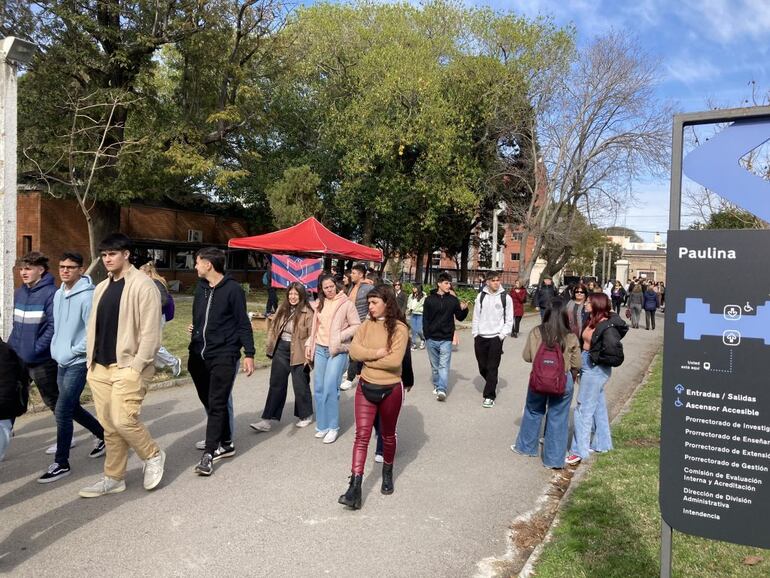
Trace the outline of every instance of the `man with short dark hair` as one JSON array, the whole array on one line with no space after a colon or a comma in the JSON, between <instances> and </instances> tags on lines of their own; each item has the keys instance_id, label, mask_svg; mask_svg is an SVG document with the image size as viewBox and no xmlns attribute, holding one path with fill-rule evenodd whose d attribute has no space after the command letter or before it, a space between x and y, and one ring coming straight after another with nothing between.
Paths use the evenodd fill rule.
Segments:
<instances>
[{"instance_id":1,"label":"man with short dark hair","mask_svg":"<svg viewBox=\"0 0 770 578\"><path fill-rule=\"evenodd\" d=\"M432 371L433 389L438 401L445 401L447 394L448 379L451 360L452 346L452 341L455 329L454 320L462 321L468 316L468 303L459 301L451 292L452 277L448 273L443 272L438 275L437 286L426 299L423 310L423 332L426 338L427 349Z\"/></svg>"},{"instance_id":2,"label":"man with short dark hair","mask_svg":"<svg viewBox=\"0 0 770 578\"><path fill-rule=\"evenodd\" d=\"M144 488L149 491L157 487L163 476L166 456L139 419L148 381L154 373L154 360L161 343L161 310L160 295L152 279L135 268L130 261L132 247L130 238L120 233L112 233L97 246L109 276L96 287L87 329L87 381L93 395L98 419L104 428L106 451L103 477L94 484L80 490L79 495L85 498L93 498L126 491L125 477L129 448L133 449L144 463Z\"/></svg>"},{"instance_id":3,"label":"man with short dark hair","mask_svg":"<svg viewBox=\"0 0 770 578\"><path fill-rule=\"evenodd\" d=\"M483 408L492 408L495 404L499 365L503 351L503 342L506 336L511 333L513 325L513 303L511 298L501 286L500 273L492 272L486 278L486 283L482 290L476 298L472 323L472 334L474 338L474 350L478 365L480 374L485 380L485 387L483 393Z\"/></svg>"},{"instance_id":4,"label":"man with short dark hair","mask_svg":"<svg viewBox=\"0 0 770 578\"><path fill-rule=\"evenodd\" d=\"M351 284L348 290L348 298L355 304L360 321L363 322L368 315L368 306L367 295L374 288L374 283L371 278L372 274L363 263L358 263L353 266L350 274ZM340 390L344 391L349 389L354 386L357 377L360 373L363 363L350 359L346 377L340 385Z\"/></svg>"},{"instance_id":5,"label":"man with short dark hair","mask_svg":"<svg viewBox=\"0 0 770 578\"><path fill-rule=\"evenodd\" d=\"M69 462L70 442L73 436L73 420L91 432L97 441L89 456L95 458L105 454L104 430L95 417L81 406L80 398L86 383L87 368L86 359L86 328L92 305L94 287L89 276L84 274L82 254L66 251L59 260L59 274L62 284L55 294L53 307L55 327L51 345L51 354L58 366L57 379L59 394L55 410L57 426L57 446L54 462L38 479L38 483L50 483L70 474L71 470Z\"/></svg>"},{"instance_id":6,"label":"man with short dark hair","mask_svg":"<svg viewBox=\"0 0 770 578\"><path fill-rule=\"evenodd\" d=\"M245 295L241 287L225 270L225 252L216 248L204 248L197 253L195 266L199 279L193 302L193 318L188 366L199 397L207 412L206 439L202 457L194 470L198 475L209 476L213 473L213 461L235 455L229 418L228 403L234 384L242 349L244 350L243 371L249 376L253 375L255 349L251 324L247 315Z\"/></svg>"},{"instance_id":7,"label":"man with short dark hair","mask_svg":"<svg viewBox=\"0 0 770 578\"><path fill-rule=\"evenodd\" d=\"M57 363L51 357L50 346L54 331L53 301L56 290L54 278L49 272L48 257L39 252L32 251L23 256L19 262L19 272L23 284L15 291L13 327L9 338L8 345L22 361L26 372L35 383L45 405L54 413L59 395L57 381ZM50 454L56 452L55 444L45 451ZM73 446L73 441L66 442Z\"/></svg>"}]
</instances>

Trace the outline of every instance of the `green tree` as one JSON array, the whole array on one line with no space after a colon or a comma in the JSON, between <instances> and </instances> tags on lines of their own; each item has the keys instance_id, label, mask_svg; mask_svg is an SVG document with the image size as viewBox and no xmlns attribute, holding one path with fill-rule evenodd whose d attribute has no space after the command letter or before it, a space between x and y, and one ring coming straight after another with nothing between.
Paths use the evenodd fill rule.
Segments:
<instances>
[{"instance_id":1,"label":"green tree","mask_svg":"<svg viewBox=\"0 0 770 578\"><path fill-rule=\"evenodd\" d=\"M290 168L285 171L282 179L276 182L268 188L267 194L274 219L274 225L279 228L289 227L311 216L318 215L321 209L321 203L318 194L318 190L321 180L307 165L294 168Z\"/></svg>"}]
</instances>

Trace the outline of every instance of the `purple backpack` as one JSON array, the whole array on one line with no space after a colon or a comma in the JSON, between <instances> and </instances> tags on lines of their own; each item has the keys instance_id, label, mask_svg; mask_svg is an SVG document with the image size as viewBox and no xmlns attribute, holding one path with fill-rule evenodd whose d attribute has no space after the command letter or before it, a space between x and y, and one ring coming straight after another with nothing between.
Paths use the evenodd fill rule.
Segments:
<instances>
[{"instance_id":1,"label":"purple backpack","mask_svg":"<svg viewBox=\"0 0 770 578\"><path fill-rule=\"evenodd\" d=\"M166 293L168 298L166 304L162 308L162 313L165 317L166 323L174 319L175 311L175 305L174 300L170 292Z\"/></svg>"}]
</instances>

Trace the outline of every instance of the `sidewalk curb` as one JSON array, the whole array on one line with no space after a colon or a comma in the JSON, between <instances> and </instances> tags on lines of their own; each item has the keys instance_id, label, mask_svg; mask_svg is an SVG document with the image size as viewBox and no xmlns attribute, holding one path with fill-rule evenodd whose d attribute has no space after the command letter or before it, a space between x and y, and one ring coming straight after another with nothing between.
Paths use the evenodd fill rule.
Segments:
<instances>
[{"instance_id":1,"label":"sidewalk curb","mask_svg":"<svg viewBox=\"0 0 770 578\"><path fill-rule=\"evenodd\" d=\"M586 468L577 468L566 491L559 501L555 515L543 540L532 552L518 575L521 578L529 578L535 575L535 567L546 545L551 541L554 530L561 521L561 514L563 505L567 504L575 487L582 481L589 472L595 458L594 456L588 463ZM641 387L647 383L651 374L651 368L662 354L662 347L653 356L643 377L611 422L611 426L616 425L630 410L631 405Z\"/></svg>"}]
</instances>

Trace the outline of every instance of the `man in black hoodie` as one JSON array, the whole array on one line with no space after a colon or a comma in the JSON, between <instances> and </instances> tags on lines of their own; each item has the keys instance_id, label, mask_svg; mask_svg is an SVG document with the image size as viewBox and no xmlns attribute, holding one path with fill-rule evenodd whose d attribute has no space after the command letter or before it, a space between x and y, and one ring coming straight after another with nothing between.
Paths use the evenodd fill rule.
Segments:
<instances>
[{"instance_id":1,"label":"man in black hoodie","mask_svg":"<svg viewBox=\"0 0 770 578\"><path fill-rule=\"evenodd\" d=\"M425 301L423 312L423 332L426 338L427 349L432 371L433 388L438 401L445 401L447 394L447 387L452 349L452 340L455 329L454 320L462 321L468 316L468 305L450 293L452 277L444 271L438 276L437 289L432 291Z\"/></svg>"},{"instance_id":2,"label":"man in black hoodie","mask_svg":"<svg viewBox=\"0 0 770 578\"><path fill-rule=\"evenodd\" d=\"M213 462L215 458L230 457L234 455L227 403L232 391L242 348L244 352L243 371L249 376L253 375L255 349L251 325L247 315L245 295L240 285L231 277L225 273L225 252L216 248L204 248L197 253L195 267L200 280L193 300L193 318L188 368L208 416L204 451L200 461L195 468L196 474L208 476L213 473Z\"/></svg>"}]
</instances>

